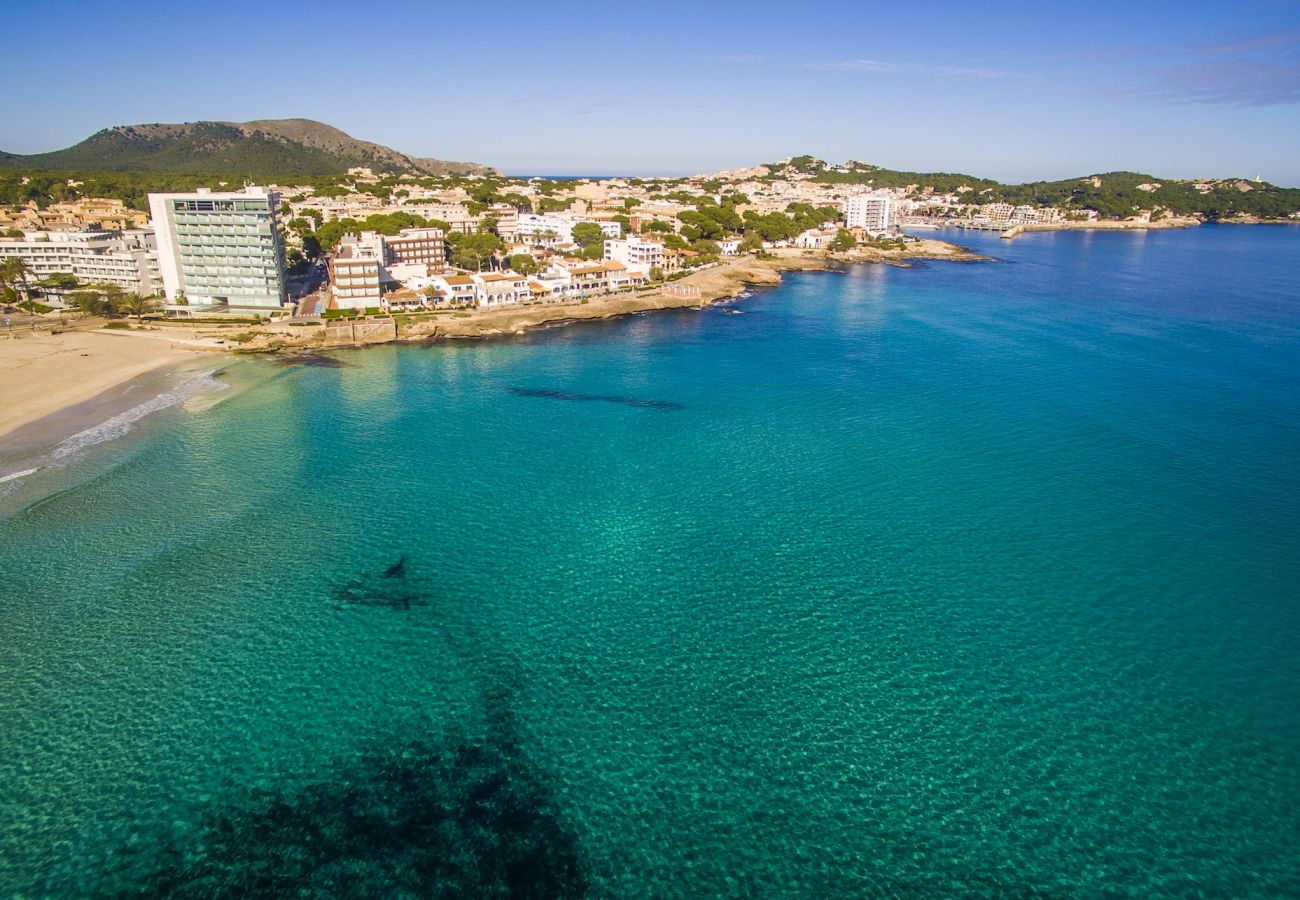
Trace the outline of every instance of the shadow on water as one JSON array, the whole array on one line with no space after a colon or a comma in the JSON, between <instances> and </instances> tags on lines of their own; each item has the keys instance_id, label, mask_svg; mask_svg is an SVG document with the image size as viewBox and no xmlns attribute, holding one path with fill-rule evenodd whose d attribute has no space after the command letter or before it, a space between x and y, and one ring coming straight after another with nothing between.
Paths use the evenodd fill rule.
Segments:
<instances>
[{"instance_id":1,"label":"shadow on water","mask_svg":"<svg viewBox=\"0 0 1300 900\"><path fill-rule=\"evenodd\" d=\"M100 897L389 897L393 896L559 898L585 896L590 883L576 833L563 819L545 772L534 765L521 745L513 704L514 690L506 679L483 692L484 728L478 737L453 734L442 740L417 740L373 747L320 781L289 789L250 790L208 811L189 828L117 851L110 884L99 886Z\"/></svg>"},{"instance_id":2,"label":"shadow on water","mask_svg":"<svg viewBox=\"0 0 1300 900\"><path fill-rule=\"evenodd\" d=\"M606 395L575 393L552 390L530 389L510 387L508 391L516 396L575 401L604 402L642 408L664 410L681 410L686 408L681 404L670 401L641 399L614 395Z\"/></svg>"},{"instance_id":3,"label":"shadow on water","mask_svg":"<svg viewBox=\"0 0 1300 900\"><path fill-rule=\"evenodd\" d=\"M351 579L342 586L333 589L333 598L338 609L348 606L384 608L409 610L414 607L427 605L431 595L407 572L407 555L402 555L398 560L388 566L378 575L366 575Z\"/></svg>"}]
</instances>

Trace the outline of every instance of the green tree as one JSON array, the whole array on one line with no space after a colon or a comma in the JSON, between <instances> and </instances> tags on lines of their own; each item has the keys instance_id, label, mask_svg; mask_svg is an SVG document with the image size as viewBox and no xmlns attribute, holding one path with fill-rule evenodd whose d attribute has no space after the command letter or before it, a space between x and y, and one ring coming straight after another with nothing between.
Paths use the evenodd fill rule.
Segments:
<instances>
[{"instance_id":1,"label":"green tree","mask_svg":"<svg viewBox=\"0 0 1300 900\"><path fill-rule=\"evenodd\" d=\"M30 269L22 257L8 256L0 260L0 285L4 290L7 302L11 295L14 299L10 302L28 299L26 295L28 290L28 280L30 276Z\"/></svg>"},{"instance_id":2,"label":"green tree","mask_svg":"<svg viewBox=\"0 0 1300 900\"><path fill-rule=\"evenodd\" d=\"M74 290L79 284L77 277L71 273L52 273L52 274L36 282L36 287L42 290L60 292Z\"/></svg>"},{"instance_id":3,"label":"green tree","mask_svg":"<svg viewBox=\"0 0 1300 900\"><path fill-rule=\"evenodd\" d=\"M851 250L856 247L856 241L852 233L846 229L839 229L837 234L831 245L830 249L843 252Z\"/></svg>"},{"instance_id":4,"label":"green tree","mask_svg":"<svg viewBox=\"0 0 1300 900\"><path fill-rule=\"evenodd\" d=\"M509 267L515 271L522 275L530 275L536 273L538 269L537 261L530 254L514 254L509 257Z\"/></svg>"},{"instance_id":5,"label":"green tree","mask_svg":"<svg viewBox=\"0 0 1300 900\"><path fill-rule=\"evenodd\" d=\"M599 225L591 222L580 222L573 227L573 238L581 249L581 254L584 258L593 259L599 259L603 257L603 245L606 236Z\"/></svg>"},{"instance_id":6,"label":"green tree","mask_svg":"<svg viewBox=\"0 0 1300 900\"><path fill-rule=\"evenodd\" d=\"M700 254L702 261L714 260L720 258L721 254L721 249L718 243L708 240L699 240L691 243L691 248Z\"/></svg>"},{"instance_id":7,"label":"green tree","mask_svg":"<svg viewBox=\"0 0 1300 900\"><path fill-rule=\"evenodd\" d=\"M505 194L501 197L501 201L513 207L523 213L528 213L532 212L532 204L528 197L516 192L510 192Z\"/></svg>"},{"instance_id":8,"label":"green tree","mask_svg":"<svg viewBox=\"0 0 1300 900\"><path fill-rule=\"evenodd\" d=\"M483 266L503 246L501 241L496 235L481 233L466 235L457 233L449 236L448 240L451 250L451 264L459 268L481 271Z\"/></svg>"}]
</instances>

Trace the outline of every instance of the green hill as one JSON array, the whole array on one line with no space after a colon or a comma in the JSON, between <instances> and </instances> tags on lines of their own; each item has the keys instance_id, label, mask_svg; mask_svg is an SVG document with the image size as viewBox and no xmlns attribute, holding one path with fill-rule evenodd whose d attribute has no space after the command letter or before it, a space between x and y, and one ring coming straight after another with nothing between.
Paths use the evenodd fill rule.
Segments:
<instances>
[{"instance_id":1,"label":"green hill","mask_svg":"<svg viewBox=\"0 0 1300 900\"><path fill-rule=\"evenodd\" d=\"M1009 184L959 173L925 173L890 169L854 161L835 167L808 155L768 165L770 180L800 174L820 183L861 185L885 188L912 188L918 197L928 188L938 193L961 192L971 203L1003 202L1079 210L1092 209L1104 216L1127 217L1140 210L1162 209L1177 215L1196 215L1211 219L1243 215L1264 218L1285 218L1300 210L1300 188L1284 188L1269 183L1238 178L1189 180L1165 179L1136 172L1111 172L1064 180Z\"/></svg>"},{"instance_id":2,"label":"green hill","mask_svg":"<svg viewBox=\"0 0 1300 900\"><path fill-rule=\"evenodd\" d=\"M482 165L412 157L378 144L358 140L331 126L303 118L235 123L204 121L181 124L128 125L106 129L65 150L26 155L0 152L0 166L14 168L106 172L144 172L174 174L223 175L237 174L255 180L281 180L295 176L319 176L340 174L352 167L370 167L378 172L441 175L492 174L492 170Z\"/></svg>"}]
</instances>

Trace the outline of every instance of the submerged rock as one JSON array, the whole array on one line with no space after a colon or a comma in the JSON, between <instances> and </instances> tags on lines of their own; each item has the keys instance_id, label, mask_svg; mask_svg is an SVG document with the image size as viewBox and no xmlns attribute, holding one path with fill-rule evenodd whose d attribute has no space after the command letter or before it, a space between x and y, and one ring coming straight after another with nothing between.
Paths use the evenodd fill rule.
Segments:
<instances>
[{"instance_id":1,"label":"submerged rock","mask_svg":"<svg viewBox=\"0 0 1300 900\"><path fill-rule=\"evenodd\" d=\"M664 410L680 410L685 408L682 404L663 400L650 400L614 395L588 394L551 390L510 387L506 390L517 396L573 401L604 402L625 405L634 407Z\"/></svg>"},{"instance_id":2,"label":"submerged rock","mask_svg":"<svg viewBox=\"0 0 1300 900\"><path fill-rule=\"evenodd\" d=\"M562 814L549 773L532 762L516 727L510 690L489 691L484 699L486 732L477 736L435 735L379 744L355 756L326 764L324 777L310 783L242 790L156 840L134 841L119 850L94 894L121 897L163 896L188 898L299 897L474 897L577 898L589 893L590 880L576 832Z\"/></svg>"}]
</instances>

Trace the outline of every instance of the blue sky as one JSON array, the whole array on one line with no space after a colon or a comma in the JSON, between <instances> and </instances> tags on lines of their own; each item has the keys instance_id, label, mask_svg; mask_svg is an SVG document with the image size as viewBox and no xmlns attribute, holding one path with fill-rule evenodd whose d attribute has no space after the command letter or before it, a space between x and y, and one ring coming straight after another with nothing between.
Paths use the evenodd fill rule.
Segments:
<instances>
[{"instance_id":1,"label":"blue sky","mask_svg":"<svg viewBox=\"0 0 1300 900\"><path fill-rule=\"evenodd\" d=\"M891 3L652 2L488 4L407 2L302 4L46 0L12 6L5 15L9 51L0 60L0 149L26 153L65 147L110 124L310 117L411 154L483 162L513 173L690 173L809 153L831 160L858 159L898 168L958 171L1016 181L1130 168L1166 177L1245 176L1300 187L1300 3L1295 0L1035 2Z\"/></svg>"}]
</instances>

